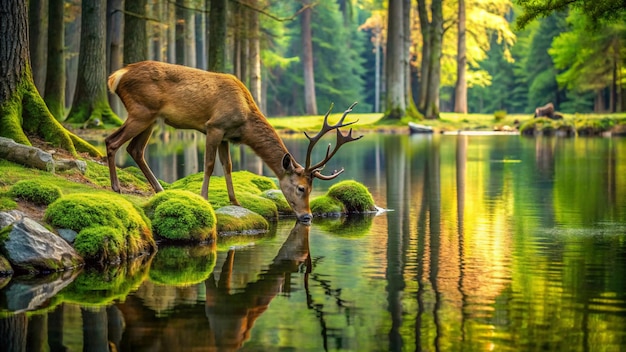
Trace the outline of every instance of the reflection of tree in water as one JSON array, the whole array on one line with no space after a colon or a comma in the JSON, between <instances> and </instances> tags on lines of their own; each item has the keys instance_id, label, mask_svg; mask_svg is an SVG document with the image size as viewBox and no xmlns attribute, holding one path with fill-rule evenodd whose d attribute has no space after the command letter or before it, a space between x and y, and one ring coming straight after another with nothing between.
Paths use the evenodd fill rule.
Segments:
<instances>
[{"instance_id":1,"label":"reflection of tree in water","mask_svg":"<svg viewBox=\"0 0 626 352\"><path fill-rule=\"evenodd\" d=\"M328 307L325 307L323 303L317 303L311 291L309 280L315 282L317 286L323 290L324 296L331 297L334 301L336 306L333 312L338 312L344 315L346 320L346 326L352 325L352 321L351 317L355 310L351 306L350 302L341 298L342 288L333 288L331 280L324 279L325 275L311 272L324 257L317 257L310 261L305 277L304 283L305 287L307 302L307 307L315 312L316 317L320 324L324 350L329 350L329 341L333 341L336 348L341 349L351 346L344 346L344 335L342 329L333 328L328 326L326 315L326 311L328 311Z\"/></svg>"}]
</instances>

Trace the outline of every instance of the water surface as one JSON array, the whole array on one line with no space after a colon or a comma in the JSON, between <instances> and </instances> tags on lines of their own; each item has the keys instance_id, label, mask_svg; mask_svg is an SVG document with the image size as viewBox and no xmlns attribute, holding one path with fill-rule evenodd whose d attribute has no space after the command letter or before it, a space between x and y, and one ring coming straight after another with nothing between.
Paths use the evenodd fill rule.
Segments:
<instances>
[{"instance_id":1,"label":"water surface","mask_svg":"<svg viewBox=\"0 0 626 352\"><path fill-rule=\"evenodd\" d=\"M377 216L353 216L342 219L315 219L311 227L298 226L290 219L279 221L267 236L213 246L160 248L156 256L99 273L89 270L42 278L14 278L0 290L0 347L9 350L108 350L110 344L121 351L229 350L350 351L514 351L539 350L562 351L617 351L626 349L626 178L618 176L626 172L626 139L597 138L527 138L516 136L417 136L368 134L363 140L343 146L327 169L347 169L337 180L354 179L367 185L378 206L393 210ZM202 136L180 135L183 144L158 142L148 148L148 160L158 177L170 182L189 173L201 171ZM232 147L235 167L270 175L268 170L247 148ZM297 160L303 160L307 141L294 135L284 141ZM315 196L324 192L333 182L315 181ZM119 164L131 163L120 149ZM314 158L322 158L325 150L319 150Z\"/></svg>"}]
</instances>

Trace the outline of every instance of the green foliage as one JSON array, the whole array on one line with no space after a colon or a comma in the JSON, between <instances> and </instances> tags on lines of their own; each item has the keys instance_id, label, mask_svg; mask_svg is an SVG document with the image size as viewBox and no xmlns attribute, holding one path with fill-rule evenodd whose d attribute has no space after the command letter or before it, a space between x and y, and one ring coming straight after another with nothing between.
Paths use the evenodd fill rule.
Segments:
<instances>
[{"instance_id":1,"label":"green foliage","mask_svg":"<svg viewBox=\"0 0 626 352\"><path fill-rule=\"evenodd\" d=\"M553 0L549 1L527 0L515 0L523 8L523 13L517 18L516 23L518 28L523 28L536 18L547 17L554 12L563 11L570 9L574 9L578 10L580 16L585 18L589 22L586 28L588 30L593 29L597 29L608 22L618 22L623 19L626 9L622 0Z\"/></svg>"},{"instance_id":2,"label":"green foliage","mask_svg":"<svg viewBox=\"0 0 626 352\"><path fill-rule=\"evenodd\" d=\"M3 211L12 210L17 208L17 202L16 202L12 199L8 197L2 196L0 196L0 211Z\"/></svg>"},{"instance_id":3,"label":"green foliage","mask_svg":"<svg viewBox=\"0 0 626 352\"><path fill-rule=\"evenodd\" d=\"M209 278L215 266L217 257L215 246L203 246L183 247L170 245L161 247L155 256L150 266L149 277L152 282L159 284L182 287L199 284Z\"/></svg>"},{"instance_id":4,"label":"green foliage","mask_svg":"<svg viewBox=\"0 0 626 352\"><path fill-rule=\"evenodd\" d=\"M19 181L12 186L10 193L13 197L20 199L39 205L46 205L50 204L62 196L62 192L59 187L48 182L35 179L31 180L25 180Z\"/></svg>"},{"instance_id":5,"label":"green foliage","mask_svg":"<svg viewBox=\"0 0 626 352\"><path fill-rule=\"evenodd\" d=\"M188 191L180 190L166 190L155 195L145 204L144 208L147 215L151 220L155 235L168 240L177 241L209 241L215 239L216 219L213 209L209 203L198 195Z\"/></svg>"},{"instance_id":6,"label":"green foliage","mask_svg":"<svg viewBox=\"0 0 626 352\"><path fill-rule=\"evenodd\" d=\"M498 122L502 121L506 116L507 114L506 110L498 110L494 112L494 119Z\"/></svg>"},{"instance_id":7,"label":"green foliage","mask_svg":"<svg viewBox=\"0 0 626 352\"><path fill-rule=\"evenodd\" d=\"M327 194L331 197L335 198L344 204L347 212L366 212L375 211L374 200L368 189L362 184L353 180L347 180L338 183L330 187Z\"/></svg>"},{"instance_id":8,"label":"green foliage","mask_svg":"<svg viewBox=\"0 0 626 352\"><path fill-rule=\"evenodd\" d=\"M314 216L337 216L346 213L346 208L343 203L336 199L327 195L323 195L312 200L310 204L311 211Z\"/></svg>"}]
</instances>

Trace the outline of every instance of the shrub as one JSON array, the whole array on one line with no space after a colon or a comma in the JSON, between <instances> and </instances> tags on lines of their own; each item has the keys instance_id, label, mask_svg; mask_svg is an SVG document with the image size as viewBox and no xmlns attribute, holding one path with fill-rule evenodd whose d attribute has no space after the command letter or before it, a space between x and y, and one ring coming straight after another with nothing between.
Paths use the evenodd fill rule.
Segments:
<instances>
[{"instance_id":1,"label":"shrub","mask_svg":"<svg viewBox=\"0 0 626 352\"><path fill-rule=\"evenodd\" d=\"M16 198L31 202L37 205L48 205L50 204L62 196L62 190L57 186L44 182L33 180L22 180L13 185L10 191L11 195Z\"/></svg>"},{"instance_id":2,"label":"shrub","mask_svg":"<svg viewBox=\"0 0 626 352\"><path fill-rule=\"evenodd\" d=\"M498 110L494 112L494 117L497 122L498 120L498 122L502 120L506 117L507 113L505 110Z\"/></svg>"}]
</instances>

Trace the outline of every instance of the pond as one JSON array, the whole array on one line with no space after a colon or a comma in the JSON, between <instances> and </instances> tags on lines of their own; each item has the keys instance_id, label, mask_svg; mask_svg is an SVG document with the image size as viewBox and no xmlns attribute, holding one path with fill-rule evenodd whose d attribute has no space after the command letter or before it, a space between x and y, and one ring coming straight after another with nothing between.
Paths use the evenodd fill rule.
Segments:
<instances>
[{"instance_id":1,"label":"pond","mask_svg":"<svg viewBox=\"0 0 626 352\"><path fill-rule=\"evenodd\" d=\"M310 227L295 224L293 219L280 220L266 236L247 239L235 238L212 247L163 247L154 257L112 268L102 273L87 270L44 277L13 278L0 292L0 347L9 350L79 350L160 351L217 350L284 351L488 351L550 350L555 351L617 351L626 349L626 177L626 143L626 139L453 135L367 135L360 141L343 146L328 166L329 170L345 167L346 171L334 181L314 181L315 196L323 193L332 184L343 179L355 179L368 187L377 205L390 211L374 216L351 216L344 219L315 219ZM176 136L158 135L148 149L148 160L159 178L169 181L202 170L202 135L182 133ZM233 147L234 167L272 175L247 148ZM304 160L306 140L296 135L284 139L297 160ZM118 155L120 165L131 164L122 149ZM313 159L322 158L326 148L320 147Z\"/></svg>"}]
</instances>

